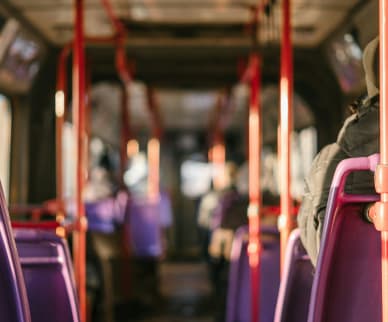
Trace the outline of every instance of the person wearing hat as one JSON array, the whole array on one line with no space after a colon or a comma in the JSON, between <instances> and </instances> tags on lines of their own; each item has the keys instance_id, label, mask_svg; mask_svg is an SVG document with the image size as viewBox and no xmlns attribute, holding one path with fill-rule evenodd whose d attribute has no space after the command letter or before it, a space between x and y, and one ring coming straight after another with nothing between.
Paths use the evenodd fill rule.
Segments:
<instances>
[{"instance_id":1,"label":"person wearing hat","mask_svg":"<svg viewBox=\"0 0 388 322\"><path fill-rule=\"evenodd\" d=\"M379 41L376 37L365 48L363 56L363 62L367 92L366 96L351 106L352 114L345 121L338 135L336 142L325 146L315 158L309 174L306 178L303 198L297 219L301 234L301 240L314 266L316 266L327 203L331 182L338 163L346 158L368 156L379 151L379 90L378 53ZM373 174L369 172L358 172L350 174L346 182L345 191L354 194L366 194L374 192L374 185Z\"/></svg>"}]
</instances>

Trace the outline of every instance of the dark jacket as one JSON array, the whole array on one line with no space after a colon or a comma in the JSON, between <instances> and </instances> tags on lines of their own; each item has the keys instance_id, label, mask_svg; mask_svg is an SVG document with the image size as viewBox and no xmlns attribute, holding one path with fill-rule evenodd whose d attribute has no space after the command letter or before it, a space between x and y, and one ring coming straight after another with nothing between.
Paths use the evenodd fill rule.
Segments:
<instances>
[{"instance_id":1,"label":"dark jacket","mask_svg":"<svg viewBox=\"0 0 388 322\"><path fill-rule=\"evenodd\" d=\"M379 151L379 120L378 95L372 98L364 100L358 105L356 113L347 118L339 134L336 142L325 147L321 151L314 160L309 174L305 181L305 190L301 206L297 218L299 227L301 231L301 239L314 265L316 265L327 202L331 183L336 167L341 160L352 157L368 156ZM365 194L374 192L374 185L373 174L370 172L356 172L348 177L345 188L347 192L355 194Z\"/></svg>"}]
</instances>

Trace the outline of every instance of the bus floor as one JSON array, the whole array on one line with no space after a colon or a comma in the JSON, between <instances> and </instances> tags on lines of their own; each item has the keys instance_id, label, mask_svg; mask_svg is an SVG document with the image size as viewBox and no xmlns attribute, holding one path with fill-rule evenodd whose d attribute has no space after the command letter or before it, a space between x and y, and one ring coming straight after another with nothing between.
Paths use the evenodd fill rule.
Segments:
<instances>
[{"instance_id":1,"label":"bus floor","mask_svg":"<svg viewBox=\"0 0 388 322\"><path fill-rule=\"evenodd\" d=\"M157 300L153 300L151 305L147 306L143 304L127 306L116 311L117 322L127 322L131 321L138 322L214 322L214 315L212 290L207 264L202 262L172 262L166 261L159 264L159 283Z\"/></svg>"}]
</instances>

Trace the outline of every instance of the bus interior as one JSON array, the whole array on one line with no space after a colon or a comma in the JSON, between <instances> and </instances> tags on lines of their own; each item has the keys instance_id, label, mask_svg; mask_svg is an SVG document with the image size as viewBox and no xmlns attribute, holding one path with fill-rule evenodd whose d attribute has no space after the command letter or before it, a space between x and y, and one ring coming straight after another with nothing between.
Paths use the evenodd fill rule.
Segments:
<instances>
[{"instance_id":1,"label":"bus interior","mask_svg":"<svg viewBox=\"0 0 388 322\"><path fill-rule=\"evenodd\" d=\"M381 295L381 278L372 279L374 303L383 303L385 319L381 319L381 307L358 314L354 308L369 302L367 292L361 289L365 279L343 299L345 277L330 279L332 268L346 261L336 256L327 268L323 259L314 268L302 247L296 227L296 215L304 193L304 182L316 154L326 145L335 141L345 119L350 115L348 106L367 91L362 59L364 47L380 33L381 40L388 31L379 25L386 9L383 0L0 0L0 180L3 191L0 196L0 271L8 296L0 294L0 313L6 321L25 322L130 322L247 322L388 321L388 295ZM363 274L380 276L380 236L371 224L357 222L352 233L366 238L362 243L354 242L347 252L356 255L355 244L361 250L349 280ZM375 169L378 161L370 157L357 170L349 162L349 171ZM350 202L337 211L357 213L355 198L341 199ZM295 271L287 265L296 265L305 275L289 283ZM380 201L376 194L359 199L357 203ZM376 254L377 265L370 264L362 254ZM325 237L324 246L332 252L334 238ZM344 220L340 225L354 225Z\"/></svg>"}]
</instances>

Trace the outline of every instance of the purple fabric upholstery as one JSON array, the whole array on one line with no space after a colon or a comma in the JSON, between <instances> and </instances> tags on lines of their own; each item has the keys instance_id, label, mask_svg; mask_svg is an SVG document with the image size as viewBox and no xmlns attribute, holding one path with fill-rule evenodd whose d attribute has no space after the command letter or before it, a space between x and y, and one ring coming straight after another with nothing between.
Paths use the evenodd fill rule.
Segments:
<instances>
[{"instance_id":1,"label":"purple fabric upholstery","mask_svg":"<svg viewBox=\"0 0 388 322\"><path fill-rule=\"evenodd\" d=\"M159 257L162 253L162 248L159 206L159 204L150 202L144 199L145 200L132 200L129 204L129 210L128 215L125 221L125 228L130 239L129 243L135 255L141 257Z\"/></svg>"},{"instance_id":2,"label":"purple fabric upholstery","mask_svg":"<svg viewBox=\"0 0 388 322\"><path fill-rule=\"evenodd\" d=\"M170 227L172 224L173 218L171 201L170 196L166 191L161 191L160 194L160 199L159 203L160 211L160 223L161 227L166 228Z\"/></svg>"},{"instance_id":3,"label":"purple fabric upholstery","mask_svg":"<svg viewBox=\"0 0 388 322\"><path fill-rule=\"evenodd\" d=\"M373 225L364 221L361 216L365 203L377 201L378 195L349 195L344 192L345 177L352 171L359 170L374 170L378 159L375 155L368 158L355 158L342 161L338 166L332 183L325 220L320 251L312 290L308 322L362 322L381 321L382 316L381 309L381 250L379 233L375 229Z\"/></svg>"},{"instance_id":4,"label":"purple fabric upholstery","mask_svg":"<svg viewBox=\"0 0 388 322\"><path fill-rule=\"evenodd\" d=\"M105 199L93 202L86 202L85 205L86 214L88 219L88 230L91 231L106 233L112 233L116 230L117 226L123 223L125 215L126 209L127 211L128 196L127 192L123 191L118 193L116 197L106 198Z\"/></svg>"},{"instance_id":5,"label":"purple fabric upholstery","mask_svg":"<svg viewBox=\"0 0 388 322\"><path fill-rule=\"evenodd\" d=\"M247 251L248 239L247 241L248 226L243 226L237 230L235 236L232 247L230 268L227 301L226 322L250 322L250 278L248 256ZM260 285L260 322L272 322L273 320L280 276L280 251L279 236L276 228L270 228L268 229L262 228L262 236L268 235L262 242Z\"/></svg>"},{"instance_id":6,"label":"purple fabric upholstery","mask_svg":"<svg viewBox=\"0 0 388 322\"><path fill-rule=\"evenodd\" d=\"M284 269L280 286L277 302L274 322L303 322L307 321L310 296L313 280L314 268L300 240L300 233L298 229L295 229L291 234L288 243L285 258Z\"/></svg>"},{"instance_id":7,"label":"purple fabric upholstery","mask_svg":"<svg viewBox=\"0 0 388 322\"><path fill-rule=\"evenodd\" d=\"M114 203L114 198L108 198L103 200L94 202L85 202L85 208L86 214L88 221L88 230L106 233L111 233L115 231Z\"/></svg>"},{"instance_id":8,"label":"purple fabric upholstery","mask_svg":"<svg viewBox=\"0 0 388 322\"><path fill-rule=\"evenodd\" d=\"M30 305L32 322L80 322L79 312L74 279L70 256L66 241L51 232L29 229L15 229L14 233L27 290L28 297Z\"/></svg>"},{"instance_id":9,"label":"purple fabric upholstery","mask_svg":"<svg viewBox=\"0 0 388 322\"><path fill-rule=\"evenodd\" d=\"M9 216L2 188L0 183L0 266L1 270L0 277L0 320L8 322L29 322L31 321L26 291L21 268L19 261L15 244L12 234Z\"/></svg>"}]
</instances>

